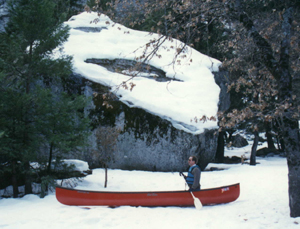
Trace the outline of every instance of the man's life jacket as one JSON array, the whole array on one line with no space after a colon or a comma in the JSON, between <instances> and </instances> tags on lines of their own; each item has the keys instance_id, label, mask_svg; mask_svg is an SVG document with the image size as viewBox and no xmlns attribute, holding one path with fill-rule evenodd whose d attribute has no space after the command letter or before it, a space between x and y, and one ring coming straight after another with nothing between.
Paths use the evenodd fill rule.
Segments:
<instances>
[{"instance_id":1,"label":"man's life jacket","mask_svg":"<svg viewBox=\"0 0 300 229\"><path fill-rule=\"evenodd\" d=\"M192 186L194 182L194 175L192 173L193 169L197 167L198 167L200 171L201 171L200 167L197 165L190 167L188 171L188 174L186 178L186 181L190 187L191 184Z\"/></svg>"}]
</instances>

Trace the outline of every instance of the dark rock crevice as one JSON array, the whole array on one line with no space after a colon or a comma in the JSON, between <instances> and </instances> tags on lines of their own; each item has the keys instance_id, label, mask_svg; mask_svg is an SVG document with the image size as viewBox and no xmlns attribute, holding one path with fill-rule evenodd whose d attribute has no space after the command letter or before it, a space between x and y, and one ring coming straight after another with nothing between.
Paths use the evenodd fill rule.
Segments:
<instances>
[{"instance_id":1,"label":"dark rock crevice","mask_svg":"<svg viewBox=\"0 0 300 229\"><path fill-rule=\"evenodd\" d=\"M166 77L166 72L160 69L148 64L138 62L133 60L121 59L105 59L93 58L89 58L85 60L86 63L90 63L99 65L106 68L108 71L121 73L126 75L138 77L140 76L154 79L159 82L167 82L172 80L179 81L181 81L175 78L170 78Z\"/></svg>"},{"instance_id":2,"label":"dark rock crevice","mask_svg":"<svg viewBox=\"0 0 300 229\"><path fill-rule=\"evenodd\" d=\"M91 32L92 33L96 33L100 32L104 29L108 30L107 29L107 27L76 27L72 29L78 30L89 33Z\"/></svg>"}]
</instances>

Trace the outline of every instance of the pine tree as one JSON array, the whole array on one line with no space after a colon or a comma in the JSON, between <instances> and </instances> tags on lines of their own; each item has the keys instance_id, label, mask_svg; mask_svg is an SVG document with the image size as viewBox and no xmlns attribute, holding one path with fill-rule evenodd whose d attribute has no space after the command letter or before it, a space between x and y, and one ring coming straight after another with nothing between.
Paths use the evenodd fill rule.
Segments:
<instances>
[{"instance_id":1,"label":"pine tree","mask_svg":"<svg viewBox=\"0 0 300 229\"><path fill-rule=\"evenodd\" d=\"M90 121L85 117L84 110L88 100L83 96L71 95L63 91L65 82L69 77L72 70L71 57L59 55L59 47L68 39L68 28L62 25L62 12L56 8L61 1L41 0L12 0L9 5L10 19L5 32L1 36L0 66L1 78L0 104L2 108L0 112L0 130L4 132L0 140L0 145L6 145L5 149L1 149L1 155L4 159L7 169L11 171L14 188L14 197L17 197L17 181L24 178L25 186L25 194L31 193L31 183L35 176L29 162L38 161L47 166L47 177L51 172L51 163L55 156L61 158L63 153L73 151L77 148L84 145ZM45 149L50 149L47 158L45 163Z\"/></svg>"}]
</instances>

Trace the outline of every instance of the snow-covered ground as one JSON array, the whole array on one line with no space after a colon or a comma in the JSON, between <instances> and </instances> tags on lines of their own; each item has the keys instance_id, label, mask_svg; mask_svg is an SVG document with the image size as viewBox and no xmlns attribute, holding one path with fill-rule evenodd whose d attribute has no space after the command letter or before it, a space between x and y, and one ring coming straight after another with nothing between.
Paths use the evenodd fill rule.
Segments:
<instances>
[{"instance_id":1,"label":"snow-covered ground","mask_svg":"<svg viewBox=\"0 0 300 229\"><path fill-rule=\"evenodd\" d=\"M201 180L202 188L214 187L241 182L241 193L239 198L234 202L226 204L211 206L205 206L199 211L192 207L133 207L125 206L112 209L104 206L93 206L88 209L82 207L61 205L56 199L54 192L42 199L35 195L28 195L19 199L0 199L0 228L18 229L57 228L122 229L157 229L208 228L254 229L261 228L300 228L300 218L289 218L287 166L285 158L277 157L257 158L258 166L250 166L246 164L225 165L210 164L209 166L225 168L225 170L211 172L207 171L203 172ZM108 177L108 190L124 191L137 190L181 190L186 188L183 178L178 173L134 171L109 170ZM91 190L104 190L104 169L94 169L92 175L87 176L76 188ZM236 155L244 154L248 157L252 145L234 151ZM226 155L232 154L231 150L227 150Z\"/></svg>"}]
</instances>

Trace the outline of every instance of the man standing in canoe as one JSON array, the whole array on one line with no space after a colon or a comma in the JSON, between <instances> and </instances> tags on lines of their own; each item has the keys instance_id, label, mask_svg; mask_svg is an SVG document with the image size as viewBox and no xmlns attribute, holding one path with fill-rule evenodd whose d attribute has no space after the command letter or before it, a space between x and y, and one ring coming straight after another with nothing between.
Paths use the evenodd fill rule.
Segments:
<instances>
[{"instance_id":1,"label":"man standing in canoe","mask_svg":"<svg viewBox=\"0 0 300 229\"><path fill-rule=\"evenodd\" d=\"M191 156L188 161L189 167L190 165L188 172L188 176L184 176L189 187L189 191L199 191L201 186L200 184L201 170L199 166L197 164L198 160L195 156Z\"/></svg>"}]
</instances>

